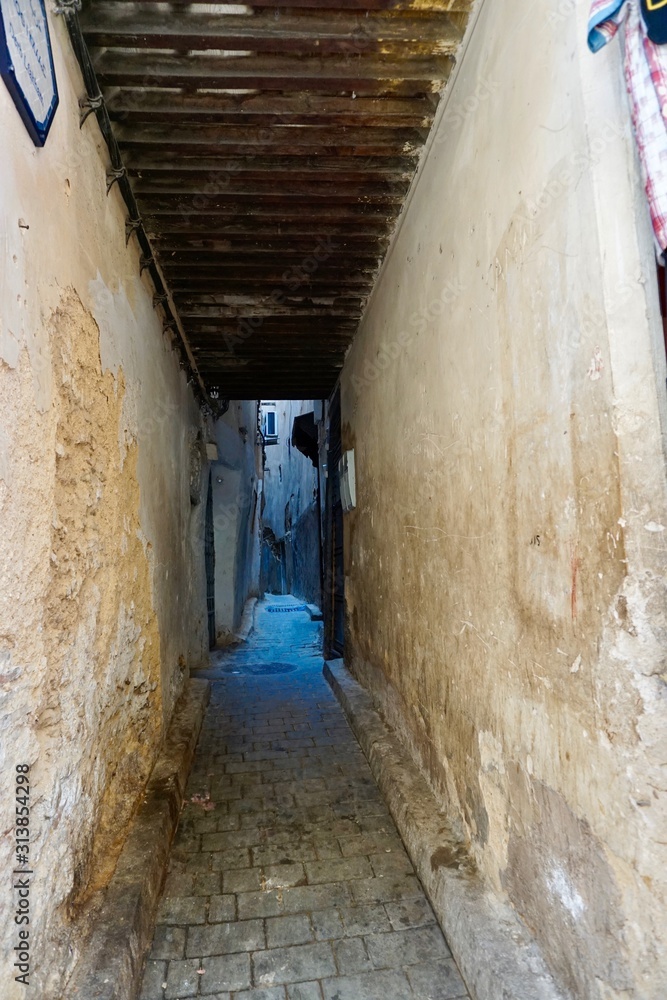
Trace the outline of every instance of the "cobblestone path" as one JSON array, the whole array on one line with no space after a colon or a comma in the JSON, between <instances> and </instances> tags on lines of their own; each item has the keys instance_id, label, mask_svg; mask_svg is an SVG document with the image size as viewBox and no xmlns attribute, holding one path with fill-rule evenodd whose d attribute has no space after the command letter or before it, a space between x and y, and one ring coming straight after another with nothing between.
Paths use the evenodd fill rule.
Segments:
<instances>
[{"instance_id":1,"label":"cobblestone path","mask_svg":"<svg viewBox=\"0 0 667 1000\"><path fill-rule=\"evenodd\" d=\"M173 846L169 871L140 1000L184 1000L195 996L218 1000L447 1000L469 996L361 751L322 675L319 628L304 611L272 612L270 607L299 604L294 598L271 598L257 606L255 629L248 643L214 656L213 691L189 783L188 799Z\"/></svg>"}]
</instances>

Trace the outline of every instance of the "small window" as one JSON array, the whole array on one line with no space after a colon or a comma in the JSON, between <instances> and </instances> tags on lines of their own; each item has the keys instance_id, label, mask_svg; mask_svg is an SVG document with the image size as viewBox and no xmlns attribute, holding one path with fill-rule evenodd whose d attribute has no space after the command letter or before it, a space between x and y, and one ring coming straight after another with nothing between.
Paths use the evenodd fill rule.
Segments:
<instances>
[{"instance_id":1,"label":"small window","mask_svg":"<svg viewBox=\"0 0 667 1000\"><path fill-rule=\"evenodd\" d=\"M273 402L262 405L262 432L264 439L266 445L278 443L278 429L276 404Z\"/></svg>"}]
</instances>

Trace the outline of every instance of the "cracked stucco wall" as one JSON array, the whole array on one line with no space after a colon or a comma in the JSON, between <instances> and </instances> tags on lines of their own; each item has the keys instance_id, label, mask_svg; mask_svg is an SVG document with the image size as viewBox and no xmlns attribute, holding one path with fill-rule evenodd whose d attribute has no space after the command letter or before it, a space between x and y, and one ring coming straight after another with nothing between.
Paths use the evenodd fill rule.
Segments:
<instances>
[{"instance_id":1,"label":"cracked stucco wall","mask_svg":"<svg viewBox=\"0 0 667 1000\"><path fill-rule=\"evenodd\" d=\"M199 411L153 308L150 281L139 277L138 250L133 240L125 248L125 208L116 189L105 194L106 151L93 117L80 131L77 99L83 90L62 22L54 17L51 28L61 102L45 149L33 147L4 86L0 86L0 239L0 609L0 864L5 890L0 896L2 995L10 1000L26 995L11 973L15 899L9 887L13 859L13 775L16 764L29 763L32 789L31 994L50 1000L62 997L61 982L81 943L71 935L71 918L84 897L108 878L189 669L207 660L203 550L204 504L190 505L190 451L203 430Z\"/></svg>"},{"instance_id":2,"label":"cracked stucco wall","mask_svg":"<svg viewBox=\"0 0 667 1000\"><path fill-rule=\"evenodd\" d=\"M484 881L510 900L536 935L559 982L580 1000L658 1000L667 995L667 757L666 588L665 369L649 223L630 134L618 47L593 57L586 51L586 5L537 13L525 0L483 6L401 227L342 375L343 446L356 451L357 509L346 517L347 663L406 742L451 816Z\"/></svg>"}]
</instances>

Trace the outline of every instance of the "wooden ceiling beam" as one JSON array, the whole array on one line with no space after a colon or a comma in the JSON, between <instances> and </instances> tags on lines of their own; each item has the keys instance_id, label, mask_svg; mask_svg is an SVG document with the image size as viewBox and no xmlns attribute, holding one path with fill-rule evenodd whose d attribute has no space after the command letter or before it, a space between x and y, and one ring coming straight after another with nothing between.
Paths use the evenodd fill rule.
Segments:
<instances>
[{"instance_id":1,"label":"wooden ceiling beam","mask_svg":"<svg viewBox=\"0 0 667 1000\"><path fill-rule=\"evenodd\" d=\"M325 396L329 395L343 366L343 358L329 360L325 368L315 371L309 366L292 372L292 365L288 362L278 368L263 367L256 363L251 366L235 366L211 365L210 369L202 365L209 384L220 386L224 397L250 398L316 398L317 392L309 390L312 385ZM287 396L281 390L284 385Z\"/></svg>"},{"instance_id":2,"label":"wooden ceiling beam","mask_svg":"<svg viewBox=\"0 0 667 1000\"><path fill-rule=\"evenodd\" d=\"M258 129L254 126L194 124L162 126L146 125L139 128L119 125L115 135L123 148L136 148L142 146L199 150L211 148L223 152L226 146L260 149L265 153L270 154L274 146L281 147L286 145L291 149L310 147L317 149L336 147L389 148L394 154L396 149L419 148L425 137L423 130L411 129L363 127L355 128L320 126L289 126L276 125L268 129Z\"/></svg>"},{"instance_id":3,"label":"wooden ceiling beam","mask_svg":"<svg viewBox=\"0 0 667 1000\"><path fill-rule=\"evenodd\" d=\"M297 200L303 203L304 199L322 199L330 203L346 202L370 204L375 203L402 203L407 192L407 185L384 182L351 182L338 184L313 181L282 187L268 180L230 183L219 193L209 193L211 189L197 184L186 184L180 190L172 184L152 184L138 181L133 190L138 202L144 201L150 205L152 214L173 213L185 205L192 214L207 214L209 206L213 208L230 203L240 202L244 199L279 198L286 201Z\"/></svg>"},{"instance_id":4,"label":"wooden ceiling beam","mask_svg":"<svg viewBox=\"0 0 667 1000\"><path fill-rule=\"evenodd\" d=\"M302 379L315 377L321 382L330 375L332 364L338 363L342 368L342 356L324 357L320 365L313 365L313 353L304 359L302 353L302 363L298 364L297 359L285 358L282 374L290 382L294 385L300 374ZM253 359L252 370L252 378L262 374L269 375L275 372L275 366L270 363L263 364L261 359ZM235 363L233 359L227 366L227 373L236 375L237 372L242 373L245 366ZM212 358L209 364L216 367L220 373L225 372L225 363ZM206 363L202 362L202 367L206 368Z\"/></svg>"},{"instance_id":5,"label":"wooden ceiling beam","mask_svg":"<svg viewBox=\"0 0 667 1000\"><path fill-rule=\"evenodd\" d=\"M184 259L179 259L173 254L161 254L160 258L162 267L169 280L209 280L209 278L232 279L240 284L251 282L255 276L260 280L282 282L288 287L298 287L285 276L296 274L292 263L282 263L277 266L262 259L255 262L231 262L228 257L205 257L196 260L189 256ZM316 272L299 271L299 288L307 288L312 284L349 279L350 285L366 283L373 280L375 265L365 265L354 268L347 267L339 261L330 261L323 262Z\"/></svg>"},{"instance_id":6,"label":"wooden ceiling beam","mask_svg":"<svg viewBox=\"0 0 667 1000\"><path fill-rule=\"evenodd\" d=\"M228 399L230 395L228 387L233 384L238 390L243 386L247 387L251 398L261 397L256 388L259 385L266 386L271 377L275 378L278 373L280 382L273 381L273 392L264 391L260 394L266 398L287 398L276 392L276 386L282 386L284 379L292 392L296 394L298 387L304 387L315 381L318 386L332 378L332 370L337 373L343 366L343 356L339 355L324 358L325 364L315 370L312 366L295 367L290 358L285 358L277 370L258 366L258 359L254 359L248 364L230 362L226 364L215 359L196 361L205 372L210 366L211 372L210 382L215 380L218 385L227 387L223 394ZM301 398L313 398L309 393L301 391Z\"/></svg>"},{"instance_id":7,"label":"wooden ceiling beam","mask_svg":"<svg viewBox=\"0 0 667 1000\"><path fill-rule=\"evenodd\" d=\"M301 240L291 237L287 237L281 240L276 238L264 239L253 238L218 241L216 246L202 247L193 246L189 247L177 246L161 248L163 255L171 251L181 254L189 252L193 254L208 252L224 255L245 255L249 253L261 255L258 264L266 254L284 254L291 258L295 255L300 255L305 258L311 255L318 247L317 236ZM342 253L354 257L369 255L378 256L386 250L388 239L370 235L365 238L361 237L354 241L337 238L335 251L327 252L327 259L332 259Z\"/></svg>"},{"instance_id":8,"label":"wooden ceiling beam","mask_svg":"<svg viewBox=\"0 0 667 1000\"><path fill-rule=\"evenodd\" d=\"M197 349L216 352L220 354L238 357L248 356L256 352L265 356L267 347L273 347L278 353L280 349L297 348L303 350L309 343L320 352L339 352L345 349L356 329L353 324L338 328L330 327L322 327L316 318L311 318L297 329L288 322L281 327L276 326L270 329L259 327L257 331L243 340L228 340L226 335L238 332L238 327L230 324L204 330L200 333Z\"/></svg>"},{"instance_id":9,"label":"wooden ceiling beam","mask_svg":"<svg viewBox=\"0 0 667 1000\"><path fill-rule=\"evenodd\" d=\"M339 236L348 240L358 238L363 239L374 236L387 238L386 220L369 219L364 217L344 220L335 226L323 227L316 222L311 222L307 217L299 221L285 222L261 218L255 219L250 216L232 223L216 225L214 220L207 231L200 228L196 234L191 233L186 222L179 226L177 221L167 230L154 234L153 241L156 246L167 244L177 239L183 241L184 246L198 247L204 249L213 243L239 237L253 237L257 239L269 239L273 237L289 237L314 239L316 243L324 237L329 236L333 239Z\"/></svg>"},{"instance_id":10,"label":"wooden ceiling beam","mask_svg":"<svg viewBox=\"0 0 667 1000\"><path fill-rule=\"evenodd\" d=\"M159 254L162 265L169 277L175 274L187 275L195 279L199 276L203 278L209 275L232 276L241 280L252 280L253 275L269 277L274 275L278 277L295 273L293 262L281 263L277 266L263 258L256 261L240 260L231 262L227 255L218 255L204 251L199 254L173 252ZM306 267L298 271L299 276L305 286L308 282L319 281L325 278L349 276L351 282L368 278L373 272L374 265L348 267L342 262L330 258L321 262L316 270Z\"/></svg>"},{"instance_id":11,"label":"wooden ceiling beam","mask_svg":"<svg viewBox=\"0 0 667 1000\"><path fill-rule=\"evenodd\" d=\"M226 254L239 263L254 259L260 264L266 262L267 258L274 257L278 262L283 257L286 261L285 267L299 264L306 258L305 270L315 272L315 268L310 266L309 259L317 245L311 241L298 242L286 240L282 241L274 240L266 243L254 241L243 243L233 243L225 250L216 251L221 255ZM376 236L365 243L339 243L336 250L327 253L327 260L334 261L341 258L350 262L361 260L375 261L382 256L387 248L386 240L380 242Z\"/></svg>"},{"instance_id":12,"label":"wooden ceiling beam","mask_svg":"<svg viewBox=\"0 0 667 1000\"><path fill-rule=\"evenodd\" d=\"M357 305L348 306L294 305L278 305L274 303L249 305L202 304L182 301L179 307L179 315L183 318L224 319L267 318L277 320L283 318L290 319L294 317L303 318L326 317L334 321L359 317Z\"/></svg>"},{"instance_id":13,"label":"wooden ceiling beam","mask_svg":"<svg viewBox=\"0 0 667 1000\"><path fill-rule=\"evenodd\" d=\"M309 374L320 379L325 378L330 374L332 365L342 364L345 346L341 345L335 350L315 349L306 352L303 345L293 350L277 351L275 347L273 351L269 350L269 357L273 352L277 363L280 368L288 369L290 378L297 376L301 373ZM255 374L262 371L272 372L271 362L265 365L267 354L249 355L229 355L211 350L197 353L196 359L198 366L241 372L245 369L249 369Z\"/></svg>"},{"instance_id":14,"label":"wooden ceiling beam","mask_svg":"<svg viewBox=\"0 0 667 1000\"><path fill-rule=\"evenodd\" d=\"M350 337L336 339L329 336L318 338L311 333L292 343L287 345L279 334L263 343L255 345L254 350L246 351L245 344L235 350L226 347L224 338L220 338L219 342L208 347L199 349L197 353L201 356L207 357L209 365L213 362L233 364L251 360L270 371L273 364L286 367L287 362L294 363L296 371L299 367L325 370L332 357L342 359L350 341Z\"/></svg>"},{"instance_id":15,"label":"wooden ceiling beam","mask_svg":"<svg viewBox=\"0 0 667 1000\"><path fill-rule=\"evenodd\" d=\"M447 12L387 13L380 11L315 13L303 11L299 13L270 11L248 15L195 11L188 7L172 7L166 19L162 10L149 3L128 4L108 2L91 4L80 18L88 46L171 49L176 51L235 50L265 53L328 54L414 56L454 54L461 40L460 28Z\"/></svg>"},{"instance_id":16,"label":"wooden ceiling beam","mask_svg":"<svg viewBox=\"0 0 667 1000\"><path fill-rule=\"evenodd\" d=\"M300 262L308 256L302 251L296 251L287 258L282 251L263 252L259 258L253 249L236 253L236 260L228 255L218 255L215 259L210 255L198 259L195 254L188 255L187 260L175 259L176 254L160 255L161 262L170 263L172 274L174 265L185 266L197 272L201 264L215 264L220 267L227 261L230 268L235 269L238 263L245 264L250 267L262 265L266 267L282 268L283 276L289 272L300 273ZM378 259L382 254L378 251L362 250L358 252L343 251L331 254L327 259L330 273L335 267L342 276L346 271L362 269L371 270L378 267ZM320 274L320 269L312 268L312 274ZM302 269L306 274L311 270L307 265Z\"/></svg>"},{"instance_id":17,"label":"wooden ceiling beam","mask_svg":"<svg viewBox=\"0 0 667 1000\"><path fill-rule=\"evenodd\" d=\"M275 281L259 279L253 284L249 283L245 285L220 279L205 280L195 284L194 279L180 281L177 277L169 283L175 299L187 299L191 301L202 301L208 297L235 296L268 295L280 286ZM301 300L306 301L328 297L337 300L342 298L361 302L371 289L371 282L349 286L342 283L322 282L321 284L293 290L284 289L289 301Z\"/></svg>"},{"instance_id":18,"label":"wooden ceiling beam","mask_svg":"<svg viewBox=\"0 0 667 1000\"><path fill-rule=\"evenodd\" d=\"M349 92L365 95L387 94L397 96L409 94L426 94L438 91L448 78L453 62L451 56L435 56L407 59L397 58L336 56L300 59L274 55L222 56L203 53L193 57L158 52L118 50L107 48L93 52L95 71L100 84L121 86L134 85L149 87L156 85L175 87L274 90L290 93L309 89L321 94Z\"/></svg>"},{"instance_id":19,"label":"wooden ceiling beam","mask_svg":"<svg viewBox=\"0 0 667 1000\"><path fill-rule=\"evenodd\" d=\"M236 286L232 287L213 283L209 286L192 287L188 285L171 285L176 303L205 303L210 300L217 300L225 296L235 299L254 296L262 302L262 294L269 296L278 286L274 283L257 284L254 289ZM335 303L344 302L359 304L363 302L371 290L371 286L358 286L352 289L337 285L323 285L312 290L291 292L287 301L297 303L319 302L328 299Z\"/></svg>"},{"instance_id":20,"label":"wooden ceiling beam","mask_svg":"<svg viewBox=\"0 0 667 1000\"><path fill-rule=\"evenodd\" d=\"M199 254L206 253L217 254L221 267L229 267L229 256L239 252L255 251L262 255L268 252L282 252L283 248L293 247L295 253L301 253L305 258L318 245L316 235L291 244L289 236L284 241L258 240L248 240L244 242L233 241L227 246L223 240L208 240L210 241L175 239L172 243L152 241L155 250L161 258L168 259L170 254ZM375 237L371 234L367 237L360 236L354 241L348 241L341 244L340 248L353 255L366 252L382 253L387 249L388 237ZM200 258L187 258L179 257L179 266L195 268L202 262ZM305 270L309 271L313 268L308 260ZM257 265L262 264L263 257L258 257ZM334 255L328 255L327 259L332 260Z\"/></svg>"},{"instance_id":21,"label":"wooden ceiling beam","mask_svg":"<svg viewBox=\"0 0 667 1000\"><path fill-rule=\"evenodd\" d=\"M130 177L142 177L148 173L175 172L181 174L192 172L206 174L211 182L247 172L297 176L299 172L314 172L323 177L325 172L336 176L340 175L362 177L369 175L412 179L415 167L414 158L403 156L398 149L393 156L369 157L346 157L319 155L313 150L306 156L254 154L230 158L226 149L223 156L199 155L188 155L181 150L147 150L127 151L124 158Z\"/></svg>"},{"instance_id":22,"label":"wooden ceiling beam","mask_svg":"<svg viewBox=\"0 0 667 1000\"><path fill-rule=\"evenodd\" d=\"M381 246L376 239L371 237L367 243L345 245L338 241L328 244L307 241L301 246L293 246L290 251L288 243L277 242L267 245L253 243L238 247L231 246L220 250L199 249L167 251L162 251L161 258L174 264L185 265L193 268L205 262L224 264L231 254L235 255L234 266L245 263L252 266L253 258L260 254L257 264L267 264L269 257L274 256L279 262L289 257L284 266L293 266L301 260L305 262L303 270L307 273L315 273L324 263L334 263L339 257L350 261L368 257L372 260L378 255ZM315 254L322 247L319 258Z\"/></svg>"},{"instance_id":23,"label":"wooden ceiling beam","mask_svg":"<svg viewBox=\"0 0 667 1000\"><path fill-rule=\"evenodd\" d=\"M181 90L147 90L139 88L117 87L108 90L105 96L111 120L135 124L146 121L203 123L248 124L256 127L279 124L325 125L358 127L364 125L389 128L429 128L432 123L436 101L433 96L416 96L412 98L354 98L311 94L304 92L287 95L271 93L232 95L224 93L191 93Z\"/></svg>"},{"instance_id":24,"label":"wooden ceiling beam","mask_svg":"<svg viewBox=\"0 0 667 1000\"><path fill-rule=\"evenodd\" d=\"M295 333L289 327L280 332L273 331L267 334L260 331L241 344L226 345L224 335L213 333L200 336L197 347L197 351L240 357L250 356L253 352L262 353L269 347L284 349L298 349L303 351L305 338L312 338L312 342L318 351L328 351L339 352L344 349L350 337L349 332L344 331L338 334L334 331L328 331L326 336L317 336L317 327L313 338L313 326L312 323L310 329Z\"/></svg>"},{"instance_id":25,"label":"wooden ceiling beam","mask_svg":"<svg viewBox=\"0 0 667 1000\"><path fill-rule=\"evenodd\" d=\"M401 176L392 177L379 174L331 174L324 172L320 174L314 171L296 171L275 173L272 179L269 172L250 172L236 173L228 179L222 175L218 178L210 175L187 171L182 173L160 172L143 173L134 179L133 189L139 196L162 193L203 194L240 190L245 184L257 191L273 182L273 190L291 189L297 185L309 185L315 188L348 190L355 186L361 193L370 190L408 193L410 180Z\"/></svg>"},{"instance_id":26,"label":"wooden ceiling beam","mask_svg":"<svg viewBox=\"0 0 667 1000\"><path fill-rule=\"evenodd\" d=\"M253 294L206 292L181 291L174 296L178 304L183 304L187 307L196 306L225 306L239 310L248 309L258 310L275 311L276 304L271 295L258 291ZM347 293L343 295L334 291L328 294L284 296L280 303L282 309L301 309L325 307L335 314L339 308L351 309L353 307L358 308L362 298L357 294Z\"/></svg>"},{"instance_id":27,"label":"wooden ceiling beam","mask_svg":"<svg viewBox=\"0 0 667 1000\"><path fill-rule=\"evenodd\" d=\"M229 204L217 210L211 208L207 214L209 219L215 219L214 224L228 224L239 219L269 219L275 222L296 222L306 217L305 205L295 200L286 200L277 195L272 200L267 197L254 199L230 199ZM390 205L383 210L374 205L342 202L336 205L324 204L311 201L307 203L308 217L316 224L321 224L323 237L327 234L328 223L368 219L389 221L398 216L398 208ZM142 219L150 229L150 222L157 231L169 232L166 227L171 224L181 226L186 220L191 231L210 228L210 221L204 219L196 223L192 218L198 213L181 210L174 212L152 213L150 201L142 208Z\"/></svg>"},{"instance_id":28,"label":"wooden ceiling beam","mask_svg":"<svg viewBox=\"0 0 667 1000\"><path fill-rule=\"evenodd\" d=\"M162 147L166 155L194 159L214 156L217 152L240 159L269 152L278 157L292 157L297 165L300 159L314 156L329 157L338 157L341 166L353 168L356 160L386 157L392 159L400 152L412 159L412 174L416 168L421 142L393 145L334 145L301 145L291 142L287 135L272 138L270 146L253 146L249 144L230 144L207 142L204 135L198 143L188 144L170 143L166 134ZM135 136L124 134L119 144L123 155L146 151L151 148L158 149L160 144L142 140L140 126ZM369 142L374 138L369 134Z\"/></svg>"},{"instance_id":29,"label":"wooden ceiling beam","mask_svg":"<svg viewBox=\"0 0 667 1000\"><path fill-rule=\"evenodd\" d=\"M294 292L297 288L305 294L312 288L324 282L342 285L347 281L351 288L358 287L366 287L372 284L376 267L372 266L357 267L353 270L336 263L319 268L315 274L299 275L298 285L286 277L293 273L292 266L269 264L264 261L236 266L233 261L216 261L204 260L199 263L195 262L171 261L167 258L160 258L161 265L171 285L172 280L184 282L197 281L227 281L238 286L240 291L254 280L268 282Z\"/></svg>"},{"instance_id":30,"label":"wooden ceiling beam","mask_svg":"<svg viewBox=\"0 0 667 1000\"><path fill-rule=\"evenodd\" d=\"M353 200L403 201L409 186L406 182L394 182L383 179L328 181L316 179L302 180L299 184L278 182L265 176L260 181L233 176L227 184L216 186L195 174L195 178L188 178L177 184L169 178L138 179L132 187L137 198L150 197L151 201L168 202L180 201L187 196L204 198L233 197L240 195L260 196L275 193L277 189L287 198L328 198L336 195Z\"/></svg>"},{"instance_id":31,"label":"wooden ceiling beam","mask_svg":"<svg viewBox=\"0 0 667 1000\"><path fill-rule=\"evenodd\" d=\"M244 315L231 317L210 315L203 312L199 315L191 315L187 326L194 328L200 328L202 332L208 332L216 334L220 331L229 332L238 331L240 322L246 317ZM275 315L260 317L263 322L256 324L255 333L259 328L266 332L271 332L275 330L290 330L296 332L301 329L312 329L313 325L312 318L306 315L292 315L288 316ZM321 330L356 331L357 318L353 316L337 316L330 313L324 316L318 317L316 327Z\"/></svg>"},{"instance_id":32,"label":"wooden ceiling beam","mask_svg":"<svg viewBox=\"0 0 667 1000\"><path fill-rule=\"evenodd\" d=\"M336 268L322 269L312 276L307 276L300 284L285 281L286 268L267 267L259 261L255 270L240 272L223 262L213 266L205 263L196 265L192 268L181 265L164 269L171 287L182 289L192 288L192 291L213 289L221 294L245 294L248 288L252 289L254 281L258 286L269 285L271 291L276 287L283 287L286 293L305 295L319 294L315 289L342 289L349 288L351 292L361 289L366 289L372 285L373 273L371 269L353 272Z\"/></svg>"},{"instance_id":33,"label":"wooden ceiling beam","mask_svg":"<svg viewBox=\"0 0 667 1000\"><path fill-rule=\"evenodd\" d=\"M321 301L327 298L336 303L342 301L356 304L360 309L371 289L358 288L354 290L345 290L338 287L324 287L301 297L295 296L290 298L289 302L297 302ZM243 295L244 289L228 289L216 287L192 289L172 285L172 291L177 307L183 301L195 303L203 303L210 299L219 298L222 294L227 294L231 297ZM260 292L270 293L273 287L264 285L256 288L255 292L261 299ZM252 294L251 289L246 289L248 296Z\"/></svg>"},{"instance_id":34,"label":"wooden ceiling beam","mask_svg":"<svg viewBox=\"0 0 667 1000\"><path fill-rule=\"evenodd\" d=\"M231 365L235 362L254 360L266 360L267 352L274 351L280 362L284 362L291 358L297 363L311 364L308 360L304 358L304 345L303 338L290 345L285 344L283 340L274 338L273 342L267 342L256 348L255 353L242 351L232 352L225 350L224 342L203 348L197 348L197 357L209 364L216 362L222 364L227 362ZM333 340L329 337L325 343L324 339L313 346L312 356L317 358L320 367L324 367L322 363L325 358L340 358L341 354L345 350L346 342Z\"/></svg>"},{"instance_id":35,"label":"wooden ceiling beam","mask_svg":"<svg viewBox=\"0 0 667 1000\"><path fill-rule=\"evenodd\" d=\"M475 0L406 0L355 0L253 0L247 5L250 9L259 10L268 8L273 11L287 8L291 10L321 10L364 11L390 11L399 13L412 10L438 13L469 12ZM177 9L181 2L187 7L192 0L172 0L170 5ZM197 0L203 3L219 4L219 0ZM161 3L165 0L143 0L152 3ZM96 0L97 3L103 4L110 0ZM120 2L132 3L136 0L120 0Z\"/></svg>"},{"instance_id":36,"label":"wooden ceiling beam","mask_svg":"<svg viewBox=\"0 0 667 1000\"><path fill-rule=\"evenodd\" d=\"M339 158L340 165L352 168L357 160L383 158L394 159L398 153L412 161L412 173L416 168L418 155L422 146L422 139L404 142L396 141L392 146L385 138L379 144L373 144L373 135L370 129L364 144L347 144L342 135L339 142L305 144L292 141L287 130L280 130L280 134L271 134L270 142L262 145L249 142L236 143L212 140L204 133L192 142L179 136L170 137L168 131L164 132L161 147L159 137L154 140L145 134L141 126L131 130L126 126L121 126L118 138L120 148L124 155L141 153L162 148L167 156L193 159L214 157L219 154L240 159L268 154L278 157L291 157L297 167L300 160L313 157L332 157Z\"/></svg>"},{"instance_id":37,"label":"wooden ceiling beam","mask_svg":"<svg viewBox=\"0 0 667 1000\"><path fill-rule=\"evenodd\" d=\"M273 344L277 343L275 338L290 332L301 331L304 337L325 336L329 337L338 334L344 338L351 338L356 331L357 323L349 320L337 320L333 322L325 322L326 317L317 319L296 317L277 321L268 318L250 334L238 321L213 320L202 318L192 318L187 325L187 330L197 334L198 340L206 335L222 338L227 336L237 339L241 336L244 342L256 336L260 328L265 335L273 335Z\"/></svg>"}]
</instances>

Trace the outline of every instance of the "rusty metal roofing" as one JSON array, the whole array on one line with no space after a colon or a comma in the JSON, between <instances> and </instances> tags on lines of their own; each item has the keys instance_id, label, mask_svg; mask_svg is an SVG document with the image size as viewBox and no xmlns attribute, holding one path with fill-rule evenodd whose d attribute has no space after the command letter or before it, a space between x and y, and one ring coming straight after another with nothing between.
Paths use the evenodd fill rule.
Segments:
<instances>
[{"instance_id":1,"label":"rusty metal roofing","mask_svg":"<svg viewBox=\"0 0 667 1000\"><path fill-rule=\"evenodd\" d=\"M318 398L330 394L401 209L461 37L470 0L289 0L263 0L247 5L89 0L78 19L143 225L194 362L206 386L225 398Z\"/></svg>"}]
</instances>

